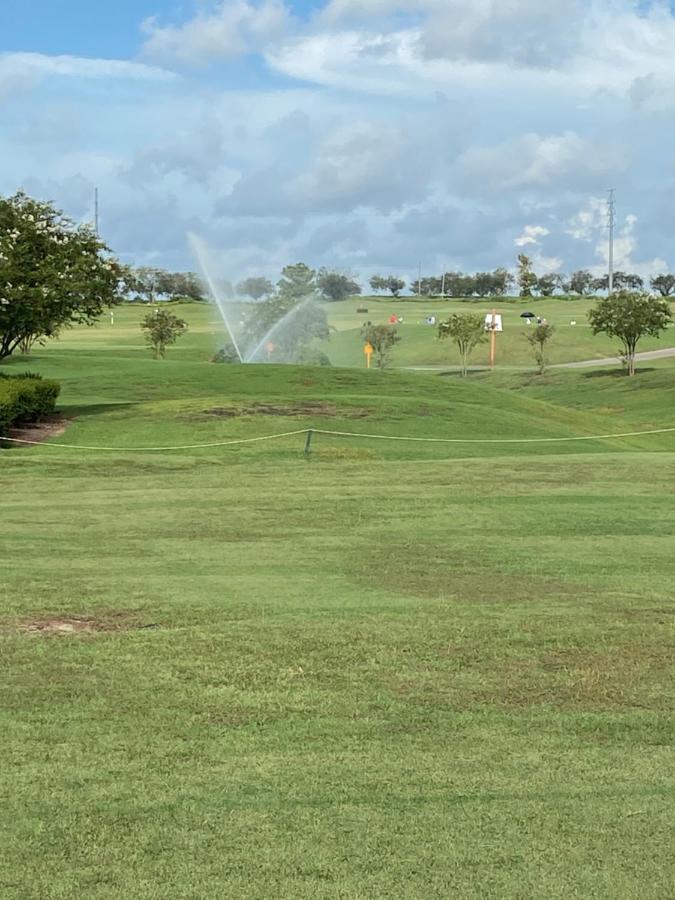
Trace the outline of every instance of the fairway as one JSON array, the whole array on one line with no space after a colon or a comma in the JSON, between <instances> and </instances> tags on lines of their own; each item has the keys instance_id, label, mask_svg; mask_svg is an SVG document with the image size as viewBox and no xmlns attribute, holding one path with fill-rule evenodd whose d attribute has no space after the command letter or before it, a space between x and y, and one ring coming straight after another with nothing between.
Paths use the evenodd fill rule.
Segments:
<instances>
[{"instance_id":1,"label":"fairway","mask_svg":"<svg viewBox=\"0 0 675 900\"><path fill-rule=\"evenodd\" d=\"M7 371L32 370L60 380L67 430L52 442L107 450L41 447L0 449L2 589L0 710L3 748L0 895L7 900L265 898L560 898L665 898L672 895L672 746L675 433L638 434L675 426L675 367L665 359L630 380L613 370L562 370L542 376L508 369L463 380L453 374L210 364L206 361L222 339L210 306L184 306L191 329L163 362L153 361L138 331L139 310L126 306L95 329L75 329L33 355L2 364ZM349 304L335 304L332 362L360 363L359 322ZM403 366L452 356L425 325L409 326L396 361ZM613 345L568 326L567 361L611 354ZM508 364L528 366L526 343L504 335ZM429 357L404 349L429 332ZM317 430L309 457L304 452L306 429ZM142 449L220 443L224 445L180 450ZM278 440L229 444L289 432ZM567 318L566 302L547 314Z\"/></svg>"}]
</instances>

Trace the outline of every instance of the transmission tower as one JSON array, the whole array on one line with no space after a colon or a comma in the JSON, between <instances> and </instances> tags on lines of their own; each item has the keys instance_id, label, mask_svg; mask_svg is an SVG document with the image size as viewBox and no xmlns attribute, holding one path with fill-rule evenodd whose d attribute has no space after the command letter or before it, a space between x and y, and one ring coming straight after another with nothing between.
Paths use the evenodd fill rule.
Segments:
<instances>
[{"instance_id":1,"label":"transmission tower","mask_svg":"<svg viewBox=\"0 0 675 900\"><path fill-rule=\"evenodd\" d=\"M614 283L614 242L616 214L615 189L611 189L608 193L607 210L607 216L609 236L608 271L608 287L610 295L613 291Z\"/></svg>"}]
</instances>

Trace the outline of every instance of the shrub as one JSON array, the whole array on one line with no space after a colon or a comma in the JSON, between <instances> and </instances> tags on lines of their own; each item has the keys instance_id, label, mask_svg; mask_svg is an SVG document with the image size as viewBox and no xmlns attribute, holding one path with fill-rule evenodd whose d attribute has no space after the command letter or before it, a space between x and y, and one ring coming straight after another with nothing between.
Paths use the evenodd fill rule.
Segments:
<instances>
[{"instance_id":1,"label":"shrub","mask_svg":"<svg viewBox=\"0 0 675 900\"><path fill-rule=\"evenodd\" d=\"M229 343L218 350L211 359L211 362L215 363L232 364L239 364L241 361L237 352L233 344Z\"/></svg>"},{"instance_id":2,"label":"shrub","mask_svg":"<svg viewBox=\"0 0 675 900\"><path fill-rule=\"evenodd\" d=\"M306 366L317 366L330 367L332 364L330 358L323 352L319 350L308 348L302 348L294 360L295 364Z\"/></svg>"},{"instance_id":3,"label":"shrub","mask_svg":"<svg viewBox=\"0 0 675 900\"><path fill-rule=\"evenodd\" d=\"M21 424L35 422L53 413L60 390L60 384L52 380L43 380L40 376L33 373L10 375L0 372L0 435L6 434L11 427Z\"/></svg>"}]
</instances>

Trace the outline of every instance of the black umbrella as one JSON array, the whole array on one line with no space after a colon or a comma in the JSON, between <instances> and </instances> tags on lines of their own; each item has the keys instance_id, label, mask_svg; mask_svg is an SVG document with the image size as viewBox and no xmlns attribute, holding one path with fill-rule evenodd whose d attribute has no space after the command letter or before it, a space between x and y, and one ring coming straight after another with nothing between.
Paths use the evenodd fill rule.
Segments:
<instances>
[{"instance_id":1,"label":"black umbrella","mask_svg":"<svg viewBox=\"0 0 675 900\"><path fill-rule=\"evenodd\" d=\"M523 312L520 317L523 318L536 318L536 314L533 313L528 311L529 312Z\"/></svg>"}]
</instances>

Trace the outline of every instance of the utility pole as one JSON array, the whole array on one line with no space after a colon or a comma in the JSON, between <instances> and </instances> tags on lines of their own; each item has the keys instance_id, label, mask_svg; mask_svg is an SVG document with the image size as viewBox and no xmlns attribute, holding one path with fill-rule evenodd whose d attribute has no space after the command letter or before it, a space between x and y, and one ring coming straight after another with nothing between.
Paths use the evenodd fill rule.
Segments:
<instances>
[{"instance_id":1,"label":"utility pole","mask_svg":"<svg viewBox=\"0 0 675 900\"><path fill-rule=\"evenodd\" d=\"M609 237L608 270L608 287L610 295L613 291L614 283L614 240L616 216L615 189L611 189L608 193L607 210Z\"/></svg>"},{"instance_id":2,"label":"utility pole","mask_svg":"<svg viewBox=\"0 0 675 900\"><path fill-rule=\"evenodd\" d=\"M445 293L446 275L445 266L444 268L442 276L441 294L441 298L445 299Z\"/></svg>"},{"instance_id":3,"label":"utility pole","mask_svg":"<svg viewBox=\"0 0 675 900\"><path fill-rule=\"evenodd\" d=\"M419 265L418 274L418 297L421 297L422 287L421 280L422 282L422 264L420 261Z\"/></svg>"}]
</instances>

